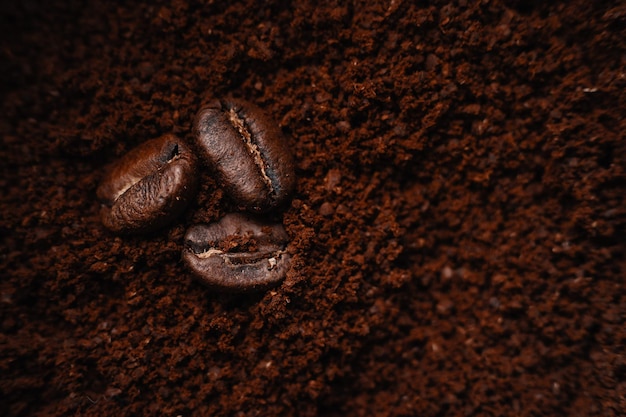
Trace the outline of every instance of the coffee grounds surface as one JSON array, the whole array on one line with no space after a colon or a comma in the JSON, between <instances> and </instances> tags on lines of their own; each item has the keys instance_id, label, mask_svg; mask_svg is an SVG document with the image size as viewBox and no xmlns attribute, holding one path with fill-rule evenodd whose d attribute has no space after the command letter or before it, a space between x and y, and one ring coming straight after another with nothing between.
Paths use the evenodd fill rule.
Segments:
<instances>
[{"instance_id":1,"label":"coffee grounds surface","mask_svg":"<svg viewBox=\"0 0 626 417\"><path fill-rule=\"evenodd\" d=\"M7 416L297 416L617 416L626 414L625 167L626 9L621 1L401 1L223 1L61 2L27 0L0 5L0 135L0 414ZM274 290L252 295L222 295L203 287L180 261L184 233L193 223L212 222L237 209L209 169L199 172L200 192L186 212L169 227L147 236L115 236L101 225L96 190L106 165L142 142L170 132L191 143L191 123L202 102L233 96L257 103L277 121L296 159L297 188L290 202L268 216L286 226L293 258L286 280Z\"/></svg>"}]
</instances>

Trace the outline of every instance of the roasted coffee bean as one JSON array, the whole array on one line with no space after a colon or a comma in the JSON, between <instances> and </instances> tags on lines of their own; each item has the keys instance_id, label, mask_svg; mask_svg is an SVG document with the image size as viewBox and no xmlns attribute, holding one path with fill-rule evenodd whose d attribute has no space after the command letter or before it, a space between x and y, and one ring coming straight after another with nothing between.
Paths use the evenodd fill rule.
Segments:
<instances>
[{"instance_id":1,"label":"roasted coffee bean","mask_svg":"<svg viewBox=\"0 0 626 417\"><path fill-rule=\"evenodd\" d=\"M210 225L195 225L188 230L185 237L185 247L183 251L183 258L193 273L206 285L225 292L246 292L266 289L279 284L284 278L289 266L291 257L285 250L288 237L282 225L262 222L241 214L228 214L218 222Z\"/></svg>"},{"instance_id":2,"label":"roasted coffee bean","mask_svg":"<svg viewBox=\"0 0 626 417\"><path fill-rule=\"evenodd\" d=\"M211 102L200 110L194 122L194 133L198 145L209 166L214 168L224 188L236 202L254 213L266 211L284 202L295 186L295 177L293 160L289 149L279 128L261 109L250 103L236 99Z\"/></svg>"},{"instance_id":3,"label":"roasted coffee bean","mask_svg":"<svg viewBox=\"0 0 626 417\"><path fill-rule=\"evenodd\" d=\"M109 169L97 191L97 195L104 204L101 214L102 221L106 227L115 232L149 232L164 226L180 214L197 190L196 161L185 143L173 135L165 135L157 139L150 140L133 149L109 167Z\"/></svg>"}]
</instances>

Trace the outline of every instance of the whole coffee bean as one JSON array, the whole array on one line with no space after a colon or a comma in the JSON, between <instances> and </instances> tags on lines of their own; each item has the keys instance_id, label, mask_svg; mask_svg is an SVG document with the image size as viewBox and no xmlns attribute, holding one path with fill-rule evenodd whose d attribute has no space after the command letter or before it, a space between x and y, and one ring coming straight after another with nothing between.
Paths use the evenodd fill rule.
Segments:
<instances>
[{"instance_id":1,"label":"whole coffee bean","mask_svg":"<svg viewBox=\"0 0 626 417\"><path fill-rule=\"evenodd\" d=\"M102 221L106 227L115 232L148 232L158 229L171 221L183 211L189 200L193 198L197 189L196 160L185 143L173 135L168 134L156 139L150 140L133 149L109 167L108 172L97 190L97 195L105 205L101 212Z\"/></svg>"},{"instance_id":2,"label":"whole coffee bean","mask_svg":"<svg viewBox=\"0 0 626 417\"><path fill-rule=\"evenodd\" d=\"M252 219L242 214L228 214L218 222L210 225L195 225L188 230L185 237L185 247L183 251L183 259L201 282L211 287L227 292L246 292L266 289L279 284L284 278L289 266L291 257L285 250L288 237L281 224L271 224Z\"/></svg>"},{"instance_id":3,"label":"whole coffee bean","mask_svg":"<svg viewBox=\"0 0 626 417\"><path fill-rule=\"evenodd\" d=\"M194 124L194 135L204 158L210 166L214 168L224 188L236 202L253 212L261 212L266 211L282 203L293 190L295 185L294 165L291 153L279 128L263 111L253 104L239 100L233 99L212 102L202 108L197 115Z\"/></svg>"}]
</instances>

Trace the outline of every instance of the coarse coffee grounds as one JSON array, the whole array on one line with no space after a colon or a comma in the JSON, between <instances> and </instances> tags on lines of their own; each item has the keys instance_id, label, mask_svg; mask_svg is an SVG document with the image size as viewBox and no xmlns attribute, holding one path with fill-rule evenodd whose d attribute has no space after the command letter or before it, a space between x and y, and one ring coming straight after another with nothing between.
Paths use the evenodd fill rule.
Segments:
<instances>
[{"instance_id":1,"label":"coarse coffee grounds","mask_svg":"<svg viewBox=\"0 0 626 417\"><path fill-rule=\"evenodd\" d=\"M0 5L0 137L0 414L7 416L463 416L617 416L626 414L625 174L626 9L620 1L353 1L142 1L133 3L23 0ZM107 164L146 140L170 133L191 143L193 118L206 97L232 97L246 98L274 116L294 154L297 185L289 203L268 220L283 223L294 252L284 283L266 292L244 295L218 295L196 281L181 260L185 230L193 224L214 222L237 209L210 173L201 174L199 193L181 217L170 226L149 236L116 236L101 225L96 190Z\"/></svg>"}]
</instances>

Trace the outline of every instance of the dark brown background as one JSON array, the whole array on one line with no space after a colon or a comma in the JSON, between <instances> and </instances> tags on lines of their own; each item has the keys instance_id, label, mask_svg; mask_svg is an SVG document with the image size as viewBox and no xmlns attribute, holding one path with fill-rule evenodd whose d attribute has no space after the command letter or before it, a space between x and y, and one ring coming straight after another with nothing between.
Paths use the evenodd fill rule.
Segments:
<instances>
[{"instance_id":1,"label":"dark brown background","mask_svg":"<svg viewBox=\"0 0 626 417\"><path fill-rule=\"evenodd\" d=\"M137 2L81 1L3 2L1 18L1 161L0 414L8 416L119 416L128 415L209 416L315 416L624 415L626 411L626 333L624 164L625 160L626 6L622 1L400 1L279 1ZM252 296L222 296L203 288L181 264L182 235L190 224L218 219L235 208L207 172L201 173L202 191L184 216L168 229L148 237L116 237L101 227L95 192L104 165L140 142L170 131L189 140L191 121L202 100L230 95L251 100L270 112L284 131L297 159L298 189L288 208L273 215L284 223L292 241L293 263L285 282L275 290Z\"/></svg>"}]
</instances>

